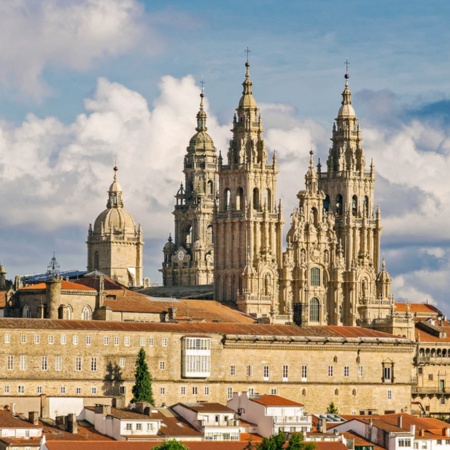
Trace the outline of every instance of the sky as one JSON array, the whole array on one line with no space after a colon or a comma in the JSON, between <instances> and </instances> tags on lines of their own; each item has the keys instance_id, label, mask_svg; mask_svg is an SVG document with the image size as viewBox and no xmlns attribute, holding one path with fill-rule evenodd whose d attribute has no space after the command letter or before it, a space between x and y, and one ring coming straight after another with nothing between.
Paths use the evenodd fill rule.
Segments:
<instances>
[{"instance_id":1,"label":"sky","mask_svg":"<svg viewBox=\"0 0 450 450\"><path fill-rule=\"evenodd\" d=\"M262 114L266 142L270 155L276 149L279 159L278 197L283 201L287 232L291 212L297 205L296 193L303 188L310 148L324 163L328 152L333 121L340 106L345 70L344 62L348 57L353 106L359 119L367 162L373 159L377 176L375 199L381 208L383 228L382 251L392 282L392 291L398 301L433 303L450 316L450 26L450 2L446 0L421 1L411 0L283 0L212 1L194 0L6 0L0 3L0 190L3 208L0 217L0 259L11 280L17 275L45 272L54 251L62 270L86 269L88 227L106 206L108 188L111 183L116 158L125 207L143 227L144 236L144 274L155 283L161 283L162 247L173 227L174 196L183 178L183 159L190 137L194 135L201 83L204 79L208 130L217 148L226 154L233 114L242 92L247 46L254 95Z\"/></svg>"}]
</instances>

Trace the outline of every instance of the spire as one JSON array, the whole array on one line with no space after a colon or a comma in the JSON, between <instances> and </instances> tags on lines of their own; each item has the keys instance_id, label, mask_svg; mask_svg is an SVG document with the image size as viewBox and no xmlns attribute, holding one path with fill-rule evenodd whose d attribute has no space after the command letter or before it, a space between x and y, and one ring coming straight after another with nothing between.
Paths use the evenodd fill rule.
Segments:
<instances>
[{"instance_id":1,"label":"spire","mask_svg":"<svg viewBox=\"0 0 450 450\"><path fill-rule=\"evenodd\" d=\"M117 176L118 168L115 164L114 169L114 175L113 182L110 187L108 193L108 198L107 207L108 209L115 208L123 208L122 193L122 189L120 185L117 180Z\"/></svg>"},{"instance_id":2,"label":"spire","mask_svg":"<svg viewBox=\"0 0 450 450\"><path fill-rule=\"evenodd\" d=\"M244 108L244 109L252 107L252 108L256 108L256 102L253 96L252 87L253 84L250 78L250 74L249 70L250 64L248 60L248 55L247 60L245 64L246 69L244 82L242 84L243 87L242 96L239 103L239 108Z\"/></svg>"},{"instance_id":3,"label":"spire","mask_svg":"<svg viewBox=\"0 0 450 450\"><path fill-rule=\"evenodd\" d=\"M315 192L318 190L317 181L317 173L314 167L314 159L313 157L314 153L311 147L310 153L309 151L310 157L309 167L305 177L306 186L311 192Z\"/></svg>"}]
</instances>

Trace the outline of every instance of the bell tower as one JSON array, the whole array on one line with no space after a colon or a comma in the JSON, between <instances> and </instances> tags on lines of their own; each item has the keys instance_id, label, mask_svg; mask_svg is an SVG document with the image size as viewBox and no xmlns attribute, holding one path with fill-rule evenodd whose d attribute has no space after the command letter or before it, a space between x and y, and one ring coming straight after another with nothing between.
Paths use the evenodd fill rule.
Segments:
<instances>
[{"instance_id":1,"label":"bell tower","mask_svg":"<svg viewBox=\"0 0 450 450\"><path fill-rule=\"evenodd\" d=\"M217 153L212 139L207 132L206 121L207 117L204 107L204 95L203 87L200 96L200 107L197 118L196 134L191 138L184 161L185 184L181 184L176 194L176 204L173 212L175 219L175 240L170 236L163 249L164 259L162 270L164 286L181 286L213 284L214 257L213 230L212 225L217 184Z\"/></svg>"},{"instance_id":2,"label":"bell tower","mask_svg":"<svg viewBox=\"0 0 450 450\"><path fill-rule=\"evenodd\" d=\"M345 87L342 93L342 102L333 126L331 139L332 143L327 160L327 170L322 173L320 162L318 166L319 188L325 195L323 205L325 212L334 214L336 236L339 244L342 248L344 257L343 286L343 296L330 314L330 324L337 324L339 315L343 325L365 324L378 317L384 317L389 314L391 298L388 290L377 288L377 275L380 265L381 216L379 207L374 209L375 168L372 162L367 171L359 123L352 105L348 79L348 70L345 76Z\"/></svg>"},{"instance_id":3,"label":"bell tower","mask_svg":"<svg viewBox=\"0 0 450 450\"><path fill-rule=\"evenodd\" d=\"M263 128L261 116L253 95L249 69L250 65L247 58L245 77L242 96L233 119L232 135L225 165L219 156L219 182L220 188L214 224L215 264L214 282L216 300L236 302L240 310L257 317L266 317L273 320L278 313L278 281L281 264L283 221L281 207L276 205L277 159L274 153L272 164L268 164L268 157L263 136Z\"/></svg>"}]
</instances>

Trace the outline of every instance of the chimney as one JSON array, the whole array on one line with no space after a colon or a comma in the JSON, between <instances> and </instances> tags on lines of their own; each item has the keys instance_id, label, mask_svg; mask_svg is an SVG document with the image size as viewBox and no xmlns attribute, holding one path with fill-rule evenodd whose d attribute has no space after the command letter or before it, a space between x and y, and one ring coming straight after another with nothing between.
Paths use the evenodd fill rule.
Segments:
<instances>
[{"instance_id":1,"label":"chimney","mask_svg":"<svg viewBox=\"0 0 450 450\"><path fill-rule=\"evenodd\" d=\"M423 428L419 428L419 435L420 437L424 437L424 430Z\"/></svg>"},{"instance_id":2,"label":"chimney","mask_svg":"<svg viewBox=\"0 0 450 450\"><path fill-rule=\"evenodd\" d=\"M110 405L96 404L95 407L95 414L101 414L106 415L111 414L111 407Z\"/></svg>"},{"instance_id":3,"label":"chimney","mask_svg":"<svg viewBox=\"0 0 450 450\"><path fill-rule=\"evenodd\" d=\"M34 425L38 425L39 423L39 412L35 411L30 411L29 414L29 422Z\"/></svg>"},{"instance_id":4,"label":"chimney","mask_svg":"<svg viewBox=\"0 0 450 450\"><path fill-rule=\"evenodd\" d=\"M450 429L446 427L445 426L442 430L442 436L450 436Z\"/></svg>"},{"instance_id":5,"label":"chimney","mask_svg":"<svg viewBox=\"0 0 450 450\"><path fill-rule=\"evenodd\" d=\"M326 419L320 418L318 422L318 431L321 433L326 433L327 429L327 423Z\"/></svg>"},{"instance_id":6,"label":"chimney","mask_svg":"<svg viewBox=\"0 0 450 450\"><path fill-rule=\"evenodd\" d=\"M72 413L67 416L67 431L73 434L78 434L78 426L75 414Z\"/></svg>"},{"instance_id":7,"label":"chimney","mask_svg":"<svg viewBox=\"0 0 450 450\"><path fill-rule=\"evenodd\" d=\"M15 403L10 403L10 409L11 415L15 415L16 414L15 411Z\"/></svg>"},{"instance_id":8,"label":"chimney","mask_svg":"<svg viewBox=\"0 0 450 450\"><path fill-rule=\"evenodd\" d=\"M55 419L56 426L60 429L66 431L67 429L67 427L66 416L56 416Z\"/></svg>"},{"instance_id":9,"label":"chimney","mask_svg":"<svg viewBox=\"0 0 450 450\"><path fill-rule=\"evenodd\" d=\"M169 319L172 320L176 320L176 318L177 308L173 307L169 307L168 309Z\"/></svg>"},{"instance_id":10,"label":"chimney","mask_svg":"<svg viewBox=\"0 0 450 450\"><path fill-rule=\"evenodd\" d=\"M402 425L402 416L401 413L398 417L398 426L399 428L403 428Z\"/></svg>"},{"instance_id":11,"label":"chimney","mask_svg":"<svg viewBox=\"0 0 450 450\"><path fill-rule=\"evenodd\" d=\"M416 425L412 424L410 426L410 433L415 436L416 429Z\"/></svg>"}]
</instances>

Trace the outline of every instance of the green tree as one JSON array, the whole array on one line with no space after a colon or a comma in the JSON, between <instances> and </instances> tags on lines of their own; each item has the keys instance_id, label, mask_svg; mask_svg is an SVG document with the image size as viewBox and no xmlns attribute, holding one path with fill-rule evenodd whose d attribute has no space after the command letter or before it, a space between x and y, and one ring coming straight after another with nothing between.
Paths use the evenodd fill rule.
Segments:
<instances>
[{"instance_id":1,"label":"green tree","mask_svg":"<svg viewBox=\"0 0 450 450\"><path fill-rule=\"evenodd\" d=\"M283 450L283 447L286 440L286 436L284 432L283 431L279 431L279 433L269 438L263 438L262 442L256 446L257 450Z\"/></svg>"},{"instance_id":2,"label":"green tree","mask_svg":"<svg viewBox=\"0 0 450 450\"><path fill-rule=\"evenodd\" d=\"M335 406L334 402L330 402L330 403L327 408L326 413L329 414L339 414L339 410L338 410L337 406Z\"/></svg>"},{"instance_id":3,"label":"green tree","mask_svg":"<svg viewBox=\"0 0 450 450\"><path fill-rule=\"evenodd\" d=\"M311 442L309 443L304 443L304 437L302 433L292 433L289 439L289 442L287 447L286 450L313 450L316 448L315 444Z\"/></svg>"},{"instance_id":4,"label":"green tree","mask_svg":"<svg viewBox=\"0 0 450 450\"><path fill-rule=\"evenodd\" d=\"M142 347L138 354L136 362L135 383L132 389L133 396L132 403L140 401L144 401L148 402L154 406L154 400L152 390L152 378L149 372L148 367L146 360L146 355L145 351Z\"/></svg>"},{"instance_id":5,"label":"green tree","mask_svg":"<svg viewBox=\"0 0 450 450\"><path fill-rule=\"evenodd\" d=\"M184 445L179 441L175 440L168 440L163 443L153 448L153 450L189 450L189 448Z\"/></svg>"}]
</instances>

